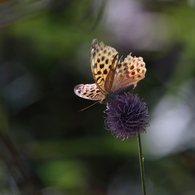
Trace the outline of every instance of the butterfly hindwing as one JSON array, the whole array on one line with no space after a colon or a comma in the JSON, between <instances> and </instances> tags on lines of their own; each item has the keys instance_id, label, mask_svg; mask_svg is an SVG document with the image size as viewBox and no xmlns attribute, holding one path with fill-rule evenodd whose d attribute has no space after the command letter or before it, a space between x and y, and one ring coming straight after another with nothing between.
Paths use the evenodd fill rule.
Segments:
<instances>
[{"instance_id":1,"label":"butterfly hindwing","mask_svg":"<svg viewBox=\"0 0 195 195\"><path fill-rule=\"evenodd\" d=\"M100 100L100 101L104 99L105 97L105 95L103 95L95 83L91 84L80 84L75 86L74 89L75 94L80 97L87 99L94 100Z\"/></svg>"},{"instance_id":2,"label":"butterfly hindwing","mask_svg":"<svg viewBox=\"0 0 195 195\"><path fill-rule=\"evenodd\" d=\"M91 46L90 59L91 69L93 76L95 82L97 86L104 95L108 94L112 86L115 72L118 60L118 52L113 48L109 46L105 46L103 42L100 42L98 45L97 39L94 39L92 42Z\"/></svg>"},{"instance_id":3,"label":"butterfly hindwing","mask_svg":"<svg viewBox=\"0 0 195 195\"><path fill-rule=\"evenodd\" d=\"M135 88L138 82L144 78L146 73L145 62L144 62L142 57L132 57L130 53L124 60L123 62L119 62L116 69L114 80L114 82L111 90L114 91L116 91L122 88L125 88L133 85L133 88Z\"/></svg>"}]
</instances>

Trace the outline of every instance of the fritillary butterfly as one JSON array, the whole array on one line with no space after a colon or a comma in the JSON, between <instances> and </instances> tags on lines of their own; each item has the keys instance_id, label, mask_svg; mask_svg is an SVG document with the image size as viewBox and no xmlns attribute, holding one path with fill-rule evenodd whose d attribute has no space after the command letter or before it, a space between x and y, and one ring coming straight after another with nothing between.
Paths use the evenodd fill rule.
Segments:
<instances>
[{"instance_id":1,"label":"fritillary butterfly","mask_svg":"<svg viewBox=\"0 0 195 195\"><path fill-rule=\"evenodd\" d=\"M117 60L119 55L117 51L113 48L109 46L105 46L103 42L100 42L98 45L97 39L94 39L91 44L90 59L91 69L95 83L91 84L80 84L75 86L74 91L77 96L87 99L92 100L97 100L101 103L106 103L114 99L118 95L120 95L135 88L137 84L140 80L144 79L146 71L145 64L142 57L131 57L131 53L125 58L123 62Z\"/></svg>"}]
</instances>

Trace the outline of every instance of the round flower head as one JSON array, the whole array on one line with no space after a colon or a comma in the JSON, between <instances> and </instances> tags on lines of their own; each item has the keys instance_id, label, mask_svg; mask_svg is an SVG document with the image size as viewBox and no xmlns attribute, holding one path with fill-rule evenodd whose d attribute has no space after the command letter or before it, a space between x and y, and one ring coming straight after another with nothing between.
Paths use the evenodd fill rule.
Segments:
<instances>
[{"instance_id":1,"label":"round flower head","mask_svg":"<svg viewBox=\"0 0 195 195\"><path fill-rule=\"evenodd\" d=\"M119 96L112 102L108 104L107 105L105 112L107 116L105 121L106 129L111 131L112 135L116 135L116 138L122 138L122 140L128 139L129 137L133 137L142 132L145 132L148 125L149 114L148 113L148 109L145 102L142 102L137 95L133 96L132 94L128 93L124 93L124 94Z\"/></svg>"}]
</instances>

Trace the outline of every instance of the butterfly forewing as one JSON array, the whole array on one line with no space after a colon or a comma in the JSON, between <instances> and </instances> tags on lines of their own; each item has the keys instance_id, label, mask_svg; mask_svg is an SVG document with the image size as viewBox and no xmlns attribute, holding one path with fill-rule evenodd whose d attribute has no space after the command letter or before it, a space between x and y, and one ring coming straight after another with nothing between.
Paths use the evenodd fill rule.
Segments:
<instances>
[{"instance_id":1,"label":"butterfly forewing","mask_svg":"<svg viewBox=\"0 0 195 195\"><path fill-rule=\"evenodd\" d=\"M104 95L107 95L109 92L112 86L116 68L118 60L118 52L113 48L109 46L105 46L103 42L97 43L97 39L94 39L92 42L91 47L90 58L92 74L93 74L93 77L97 86Z\"/></svg>"},{"instance_id":2,"label":"butterfly forewing","mask_svg":"<svg viewBox=\"0 0 195 195\"><path fill-rule=\"evenodd\" d=\"M145 76L146 71L145 64L142 57L132 57L130 53L125 59L123 62L119 62L116 69L115 73L114 82L111 90L114 91L116 91L122 88L125 88L129 86L134 85L133 88L135 88L138 82L144 78Z\"/></svg>"},{"instance_id":3,"label":"butterfly forewing","mask_svg":"<svg viewBox=\"0 0 195 195\"><path fill-rule=\"evenodd\" d=\"M94 100L103 100L105 97L105 95L103 95L95 83L93 84L80 84L75 86L74 89L75 94L80 97L87 99Z\"/></svg>"}]
</instances>

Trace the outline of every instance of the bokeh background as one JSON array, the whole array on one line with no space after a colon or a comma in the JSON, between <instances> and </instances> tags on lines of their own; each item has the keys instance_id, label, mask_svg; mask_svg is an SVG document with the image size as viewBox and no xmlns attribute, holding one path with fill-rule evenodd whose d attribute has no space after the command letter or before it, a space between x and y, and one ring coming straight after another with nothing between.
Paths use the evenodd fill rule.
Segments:
<instances>
[{"instance_id":1,"label":"bokeh background","mask_svg":"<svg viewBox=\"0 0 195 195\"><path fill-rule=\"evenodd\" d=\"M136 138L123 141L114 138L104 127L105 105L98 104L82 112L77 112L94 102L77 97L73 91L74 86L81 83L94 83L90 68L89 54L91 41L95 38L115 48L123 58L132 51L132 56L142 56L146 63L147 71L145 79L139 82L137 88L131 92L137 94L147 102L150 113L150 125L142 136L146 178L147 193L151 195L195 195L195 189L195 27L195 0L190 0L119 0L0 0L0 195L7 195L118 195L141 194L140 174Z\"/></svg>"}]
</instances>

